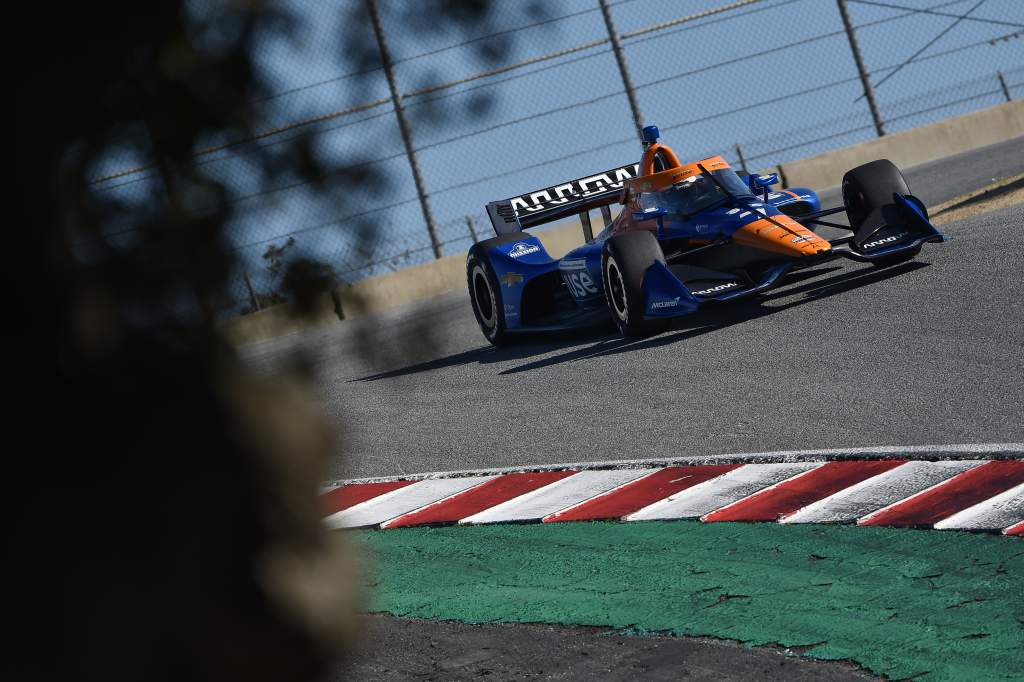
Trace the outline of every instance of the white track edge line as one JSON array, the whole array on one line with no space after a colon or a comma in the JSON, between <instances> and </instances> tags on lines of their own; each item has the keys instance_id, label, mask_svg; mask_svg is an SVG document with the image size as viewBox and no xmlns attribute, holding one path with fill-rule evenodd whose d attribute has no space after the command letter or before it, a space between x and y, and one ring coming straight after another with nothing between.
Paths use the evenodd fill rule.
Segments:
<instances>
[{"instance_id":1,"label":"white track edge line","mask_svg":"<svg viewBox=\"0 0 1024 682\"><path fill-rule=\"evenodd\" d=\"M620 469L734 463L787 463L818 460L837 461L848 459L875 459L898 458L910 461L929 460L969 460L985 456L1000 459L1024 459L1024 443L983 443L976 444L921 445L913 446L885 446L741 453L621 460L615 460L487 468L333 480L323 483L322 488L331 488L348 484L385 482L399 480L415 481L428 479L508 474L521 472L602 469Z\"/></svg>"}]
</instances>

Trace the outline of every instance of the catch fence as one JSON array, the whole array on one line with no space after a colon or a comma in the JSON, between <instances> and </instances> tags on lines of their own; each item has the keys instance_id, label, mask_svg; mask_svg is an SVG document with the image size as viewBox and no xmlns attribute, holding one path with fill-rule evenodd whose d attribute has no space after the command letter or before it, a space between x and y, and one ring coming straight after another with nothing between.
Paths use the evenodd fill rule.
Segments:
<instances>
[{"instance_id":1,"label":"catch fence","mask_svg":"<svg viewBox=\"0 0 1024 682\"><path fill-rule=\"evenodd\" d=\"M490 232L483 204L621 164L639 156L637 121L660 126L664 140L690 158L722 153L731 163L763 168L876 137L880 126L889 134L1024 96L1024 4L1014 0L765 0L665 2L654 0L579 0L543 4L543 15L532 15L526 3L495 3L490 22L458 40L425 34L402 22L394 1L379 1L379 25L390 60L339 68L337 54L355 32L374 37L370 8L378 3L357 0L337 22L338 8L311 1L300 7L315 30L299 57L270 44L258 57L280 88L255 104L264 127L252 138L212 143L196 152L196 166L226 187L232 208L228 239L240 262L228 300L216 302L225 315L249 312L282 300L282 274L289 261L306 255L328 264L336 283L350 282L461 252ZM316 180L266 177L251 157L297 139L305 140L329 172ZM113 156L94 181L95 191L114 194L127 205L140 201L159 176L145 161ZM840 15L845 4L853 39ZM418 188L411 160L421 172Z\"/></svg>"}]
</instances>

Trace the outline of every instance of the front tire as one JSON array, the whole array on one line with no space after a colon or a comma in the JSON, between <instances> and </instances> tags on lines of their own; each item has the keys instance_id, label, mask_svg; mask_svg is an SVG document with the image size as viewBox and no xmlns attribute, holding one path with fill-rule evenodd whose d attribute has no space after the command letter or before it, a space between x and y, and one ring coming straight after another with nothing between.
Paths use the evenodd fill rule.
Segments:
<instances>
[{"instance_id":1,"label":"front tire","mask_svg":"<svg viewBox=\"0 0 1024 682\"><path fill-rule=\"evenodd\" d=\"M845 173L842 182L842 191L844 204L851 226L855 231L859 229L873 212L878 211L893 204L893 194L898 193L909 196L910 190L900 170L889 159L880 159L857 167Z\"/></svg>"},{"instance_id":2,"label":"front tire","mask_svg":"<svg viewBox=\"0 0 1024 682\"><path fill-rule=\"evenodd\" d=\"M881 225L902 221L899 209L893 202L893 193L899 193L905 196L912 194L905 179L898 167L887 159L880 159L857 167L844 174L842 185L843 200L851 227L854 231L853 242L855 246L867 240ZM884 268L913 260L920 250L916 249L909 253L902 253L887 258L871 261L876 268Z\"/></svg>"},{"instance_id":3,"label":"front tire","mask_svg":"<svg viewBox=\"0 0 1024 682\"><path fill-rule=\"evenodd\" d=\"M659 243L652 232L644 230L624 233L608 240L605 245L602 260L602 275L606 302L614 322L622 335L628 337L645 336L663 331L669 327L669 319L645 319L646 295L643 289L644 278L648 269L657 262L665 264L665 258Z\"/></svg>"}]
</instances>

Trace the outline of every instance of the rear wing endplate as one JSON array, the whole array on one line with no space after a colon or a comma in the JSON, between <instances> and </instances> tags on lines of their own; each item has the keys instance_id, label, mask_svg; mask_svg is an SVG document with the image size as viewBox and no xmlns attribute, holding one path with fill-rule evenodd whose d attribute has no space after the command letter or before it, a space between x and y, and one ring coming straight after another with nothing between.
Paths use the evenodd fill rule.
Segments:
<instances>
[{"instance_id":1,"label":"rear wing endplate","mask_svg":"<svg viewBox=\"0 0 1024 682\"><path fill-rule=\"evenodd\" d=\"M614 168L607 171L507 199L488 203L486 208L496 235L501 235L519 231L579 213L585 227L589 227L589 210L614 203L620 198L624 181L636 177L639 173L639 163Z\"/></svg>"}]
</instances>

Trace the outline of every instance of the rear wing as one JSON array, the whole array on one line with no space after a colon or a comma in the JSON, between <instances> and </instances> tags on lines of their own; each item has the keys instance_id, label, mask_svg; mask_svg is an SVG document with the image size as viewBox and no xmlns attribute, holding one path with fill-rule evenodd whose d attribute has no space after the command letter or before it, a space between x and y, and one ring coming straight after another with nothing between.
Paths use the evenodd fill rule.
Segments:
<instances>
[{"instance_id":1,"label":"rear wing","mask_svg":"<svg viewBox=\"0 0 1024 682\"><path fill-rule=\"evenodd\" d=\"M593 238L590 226L589 211L594 208L602 207L606 223L610 221L610 212L606 207L620 199L624 181L639 175L639 164L635 163L615 168L600 173L507 199L488 203L486 208L496 235L501 235L519 231L576 214L580 217L587 239Z\"/></svg>"}]
</instances>

